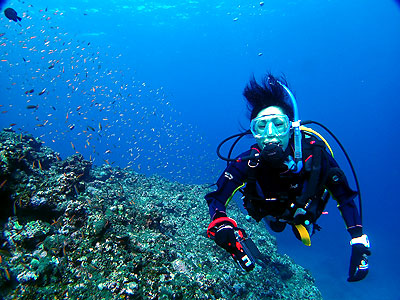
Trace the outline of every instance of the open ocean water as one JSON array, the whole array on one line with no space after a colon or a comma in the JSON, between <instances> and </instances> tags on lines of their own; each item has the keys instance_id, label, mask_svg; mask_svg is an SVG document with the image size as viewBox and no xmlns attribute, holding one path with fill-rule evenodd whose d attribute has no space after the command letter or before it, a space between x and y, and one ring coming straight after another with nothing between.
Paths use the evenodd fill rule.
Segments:
<instances>
[{"instance_id":1,"label":"open ocean water","mask_svg":"<svg viewBox=\"0 0 400 300\"><path fill-rule=\"evenodd\" d=\"M17 23L9 20L2 13L0 19L0 126L36 135L64 158L78 151L96 163L130 168L145 174L157 174L185 183L214 183L225 165L217 159L215 148L222 139L248 126L245 103L241 93L253 73L257 80L269 71L276 75L284 74L297 98L301 119L312 119L323 123L336 134L345 147L355 167L362 190L364 227L371 240L370 274L363 282L351 283L346 282L350 254L349 237L333 201L329 206L329 214L321 217L322 231L314 235L311 248L302 246L288 231L278 235L278 247L298 263L311 271L325 299L399 300L398 223L399 206L397 191L400 165L397 151L399 144L398 122L400 83L400 5L394 1L385 0L323 1L134 1L69 0L7 1L2 8L13 7L23 20ZM336 156L354 187L354 182L344 157L336 147ZM252 140L247 139L238 146L237 152L246 149Z\"/></svg>"}]
</instances>

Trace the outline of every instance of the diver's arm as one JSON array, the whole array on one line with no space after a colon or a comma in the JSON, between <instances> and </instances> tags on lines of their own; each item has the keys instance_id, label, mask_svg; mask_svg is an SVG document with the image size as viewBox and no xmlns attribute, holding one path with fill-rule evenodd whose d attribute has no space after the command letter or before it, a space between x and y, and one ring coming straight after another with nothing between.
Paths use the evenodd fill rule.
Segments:
<instances>
[{"instance_id":1,"label":"diver's arm","mask_svg":"<svg viewBox=\"0 0 400 300\"><path fill-rule=\"evenodd\" d=\"M350 282L359 281L363 279L367 276L369 268L368 261L368 256L371 255L369 239L367 235L363 233L363 229L360 216L354 200L357 195L349 186L346 178L342 170L338 168L337 163L330 156L329 163L331 166L328 179L327 186L334 198L338 203L338 207L346 225L351 238L350 244L352 248L351 252L348 281Z\"/></svg>"},{"instance_id":2,"label":"diver's arm","mask_svg":"<svg viewBox=\"0 0 400 300\"><path fill-rule=\"evenodd\" d=\"M247 162L233 162L227 167L221 175L217 182L217 190L210 193L205 196L207 202L209 207L209 212L212 220L219 216L226 215L226 209L225 204L227 200L238 187L243 184L246 178Z\"/></svg>"},{"instance_id":3,"label":"diver's arm","mask_svg":"<svg viewBox=\"0 0 400 300\"><path fill-rule=\"evenodd\" d=\"M250 259L248 254L237 239L237 237L244 237L244 231L239 228L235 220L227 217L226 210L226 201L243 183L247 176L247 161L240 162L231 162L217 181L217 190L206 195L205 198L209 206L210 215L212 220L207 229L207 236L215 242L219 246L226 250L238 264L242 269L248 272L254 269L255 265Z\"/></svg>"},{"instance_id":4,"label":"diver's arm","mask_svg":"<svg viewBox=\"0 0 400 300\"><path fill-rule=\"evenodd\" d=\"M351 189L349 185L346 177L343 171L339 167L336 161L330 156L328 156L329 171L326 186L329 191L338 204L338 208L346 225L348 231L352 237L357 237L362 235L362 225L360 216L356 205L354 200L357 195L357 193Z\"/></svg>"}]
</instances>

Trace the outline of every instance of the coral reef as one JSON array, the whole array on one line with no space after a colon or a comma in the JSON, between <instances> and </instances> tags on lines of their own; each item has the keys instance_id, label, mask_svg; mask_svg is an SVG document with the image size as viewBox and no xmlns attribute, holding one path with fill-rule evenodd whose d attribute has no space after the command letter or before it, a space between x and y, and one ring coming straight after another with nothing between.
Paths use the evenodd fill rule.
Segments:
<instances>
[{"instance_id":1,"label":"coral reef","mask_svg":"<svg viewBox=\"0 0 400 300\"><path fill-rule=\"evenodd\" d=\"M322 299L311 275L301 267L293 263L289 257L277 253L275 239L259 224L247 221L237 208L231 207L232 216L244 226L266 258L266 267L257 266L251 273L245 273L238 268L231 257L206 237L205 232L210 219L204 197L210 188L200 185L185 185L156 176L148 177L129 170L108 166L94 166L80 155L74 155L64 160L56 153L32 136L3 130L0 134L0 196L1 202L0 225L2 229L0 240L0 297L6 299L271 299Z\"/></svg>"}]
</instances>

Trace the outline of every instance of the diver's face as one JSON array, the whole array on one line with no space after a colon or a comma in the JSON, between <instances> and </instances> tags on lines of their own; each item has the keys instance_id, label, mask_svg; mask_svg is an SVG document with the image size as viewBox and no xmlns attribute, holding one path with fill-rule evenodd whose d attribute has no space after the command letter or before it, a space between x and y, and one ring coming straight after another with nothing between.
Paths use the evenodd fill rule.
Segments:
<instances>
[{"instance_id":1,"label":"diver's face","mask_svg":"<svg viewBox=\"0 0 400 300\"><path fill-rule=\"evenodd\" d=\"M264 148L265 144L271 143L278 144L285 151L289 144L290 134L291 136L290 127L290 122L288 116L284 114L283 110L276 106L271 106L262 110L258 113L257 117L252 120L251 128L254 136L261 150Z\"/></svg>"}]
</instances>

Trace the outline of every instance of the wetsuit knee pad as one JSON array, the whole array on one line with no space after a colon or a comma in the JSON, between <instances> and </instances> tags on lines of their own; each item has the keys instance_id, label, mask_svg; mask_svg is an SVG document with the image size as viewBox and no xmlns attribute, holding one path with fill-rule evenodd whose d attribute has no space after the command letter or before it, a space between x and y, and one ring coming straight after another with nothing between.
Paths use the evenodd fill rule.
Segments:
<instances>
[{"instance_id":1,"label":"wetsuit knee pad","mask_svg":"<svg viewBox=\"0 0 400 300\"><path fill-rule=\"evenodd\" d=\"M282 222L278 220L268 218L268 217L263 218L268 225L271 230L275 232L282 232L285 228L287 223L286 222Z\"/></svg>"},{"instance_id":2,"label":"wetsuit knee pad","mask_svg":"<svg viewBox=\"0 0 400 300\"><path fill-rule=\"evenodd\" d=\"M285 228L287 223L278 221L274 221L276 222L270 222L269 225L272 231L273 230L275 232L282 232Z\"/></svg>"}]
</instances>

